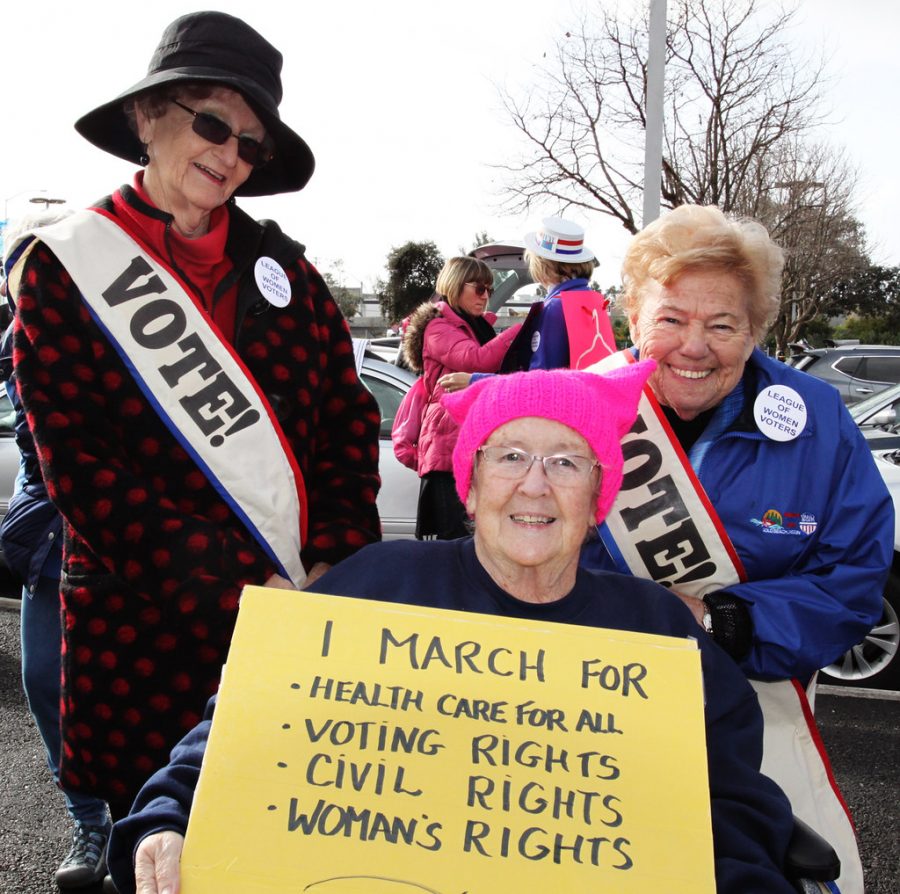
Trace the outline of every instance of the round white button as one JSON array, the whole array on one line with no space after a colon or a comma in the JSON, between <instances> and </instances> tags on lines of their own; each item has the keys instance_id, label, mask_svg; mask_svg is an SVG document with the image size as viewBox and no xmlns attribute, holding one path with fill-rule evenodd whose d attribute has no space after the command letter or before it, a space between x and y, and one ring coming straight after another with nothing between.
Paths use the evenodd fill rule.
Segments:
<instances>
[{"instance_id":1,"label":"round white button","mask_svg":"<svg viewBox=\"0 0 900 894\"><path fill-rule=\"evenodd\" d=\"M758 395L754 403L754 421L759 430L771 440L785 442L797 438L803 431L807 423L807 409L804 401L797 391L786 386L774 385L767 388Z\"/></svg>"},{"instance_id":2,"label":"round white button","mask_svg":"<svg viewBox=\"0 0 900 894\"><path fill-rule=\"evenodd\" d=\"M271 258L263 256L258 259L254 268L255 282L263 295L274 307L285 307L290 303L291 297L290 282L284 269L275 261Z\"/></svg>"}]
</instances>

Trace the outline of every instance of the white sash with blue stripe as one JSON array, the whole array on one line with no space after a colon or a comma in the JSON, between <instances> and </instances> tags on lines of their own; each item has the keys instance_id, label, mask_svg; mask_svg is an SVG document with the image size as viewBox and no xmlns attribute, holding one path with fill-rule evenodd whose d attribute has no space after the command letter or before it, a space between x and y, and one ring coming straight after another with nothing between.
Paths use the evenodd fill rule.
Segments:
<instances>
[{"instance_id":1,"label":"white sash with blue stripe","mask_svg":"<svg viewBox=\"0 0 900 894\"><path fill-rule=\"evenodd\" d=\"M302 478L290 455L269 404L232 350L172 272L149 254L113 220L98 210L86 210L36 232L36 238L48 244L72 277L93 317L118 352L152 407L284 575L300 588L307 577L300 559L301 531L305 526L306 499Z\"/></svg>"}]
</instances>

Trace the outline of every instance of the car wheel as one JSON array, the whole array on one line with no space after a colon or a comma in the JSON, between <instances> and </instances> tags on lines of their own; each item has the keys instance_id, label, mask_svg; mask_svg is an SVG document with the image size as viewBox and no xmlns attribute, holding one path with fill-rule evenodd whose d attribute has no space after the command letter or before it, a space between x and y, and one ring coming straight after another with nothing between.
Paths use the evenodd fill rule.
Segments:
<instances>
[{"instance_id":1,"label":"car wheel","mask_svg":"<svg viewBox=\"0 0 900 894\"><path fill-rule=\"evenodd\" d=\"M823 676L819 678L824 683L843 685L892 689L900 688L900 657L897 652L900 641L900 577L892 572L885 586L882 617L862 642L851 648L838 660L822 670Z\"/></svg>"}]
</instances>

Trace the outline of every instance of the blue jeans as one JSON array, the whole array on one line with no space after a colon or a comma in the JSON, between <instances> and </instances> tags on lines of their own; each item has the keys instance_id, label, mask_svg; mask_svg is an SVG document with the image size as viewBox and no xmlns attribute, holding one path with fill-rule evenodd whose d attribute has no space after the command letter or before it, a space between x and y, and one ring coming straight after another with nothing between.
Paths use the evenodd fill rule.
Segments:
<instances>
[{"instance_id":1,"label":"blue jeans","mask_svg":"<svg viewBox=\"0 0 900 894\"><path fill-rule=\"evenodd\" d=\"M61 657L61 634L59 580L41 576L33 595L23 588L21 614L22 675L27 700L45 747L49 769L58 785L59 756L61 749L60 705ZM74 820L89 825L102 825L108 820L105 801L62 788L68 810Z\"/></svg>"}]
</instances>

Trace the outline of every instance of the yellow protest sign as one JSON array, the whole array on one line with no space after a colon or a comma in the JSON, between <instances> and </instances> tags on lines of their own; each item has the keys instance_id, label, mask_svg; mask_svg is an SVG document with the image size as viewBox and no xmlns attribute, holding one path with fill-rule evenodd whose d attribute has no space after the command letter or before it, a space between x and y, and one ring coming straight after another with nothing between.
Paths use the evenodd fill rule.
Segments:
<instances>
[{"instance_id":1,"label":"yellow protest sign","mask_svg":"<svg viewBox=\"0 0 900 894\"><path fill-rule=\"evenodd\" d=\"M715 892L699 653L693 641L261 588L246 588L190 820L182 863L183 894L303 892L314 894L497 894L501 892Z\"/></svg>"}]
</instances>

